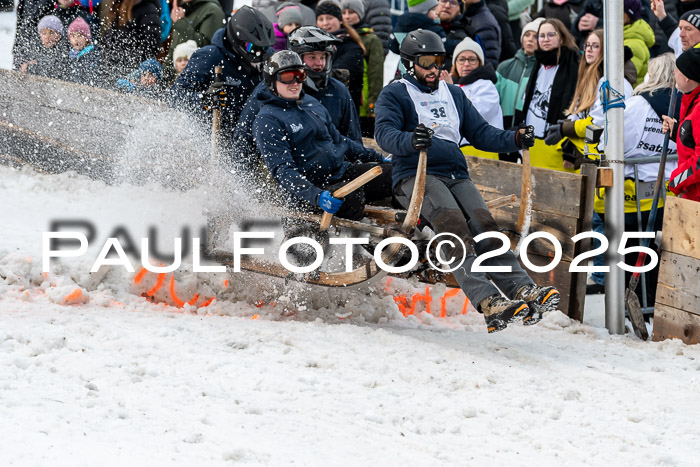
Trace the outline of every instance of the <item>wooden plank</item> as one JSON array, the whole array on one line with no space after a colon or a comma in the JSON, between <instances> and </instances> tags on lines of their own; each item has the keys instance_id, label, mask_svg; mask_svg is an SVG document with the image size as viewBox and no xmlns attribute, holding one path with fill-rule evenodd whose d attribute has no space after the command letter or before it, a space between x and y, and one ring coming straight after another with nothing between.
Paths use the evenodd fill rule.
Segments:
<instances>
[{"instance_id":1,"label":"wooden plank","mask_svg":"<svg viewBox=\"0 0 700 467\"><path fill-rule=\"evenodd\" d=\"M662 241L662 250L700 259L700 238L697 233L700 232L700 203L693 201L669 196L666 200L666 207L664 210L664 217Z\"/></svg>"},{"instance_id":2,"label":"wooden plank","mask_svg":"<svg viewBox=\"0 0 700 467\"><path fill-rule=\"evenodd\" d=\"M581 168L581 174L584 180L583 197L583 209L578 232L586 232L592 230L593 208L595 197L597 173L596 167L590 164L583 164ZM572 273L572 290L570 298L570 307L569 316L572 318L582 322L584 317L586 291L587 273ZM587 238L575 244L575 255L577 255L590 250L592 245L591 239Z\"/></svg>"},{"instance_id":3,"label":"wooden plank","mask_svg":"<svg viewBox=\"0 0 700 467\"><path fill-rule=\"evenodd\" d=\"M653 341L660 341L673 338L681 339L685 344L696 344L700 343L700 316L695 315L660 303L656 303L654 311L654 322L652 338Z\"/></svg>"},{"instance_id":4,"label":"wooden plank","mask_svg":"<svg viewBox=\"0 0 700 467\"><path fill-rule=\"evenodd\" d=\"M539 211L545 211L554 216L560 215L577 218L581 215L581 193L582 181L580 175L540 168L533 167L533 209ZM522 179L522 166L518 164L469 156L466 156L471 178L481 191L496 193L500 196L515 194L519 196Z\"/></svg>"},{"instance_id":5,"label":"wooden plank","mask_svg":"<svg viewBox=\"0 0 700 467\"><path fill-rule=\"evenodd\" d=\"M656 302L688 312L700 315L700 260L665 251L661 255L659 274L659 281L656 296Z\"/></svg>"}]
</instances>

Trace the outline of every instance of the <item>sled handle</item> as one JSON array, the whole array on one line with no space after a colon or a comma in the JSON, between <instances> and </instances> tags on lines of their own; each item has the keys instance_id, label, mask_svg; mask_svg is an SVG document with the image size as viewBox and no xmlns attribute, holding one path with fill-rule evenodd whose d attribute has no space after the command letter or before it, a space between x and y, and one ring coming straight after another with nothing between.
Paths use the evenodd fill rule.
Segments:
<instances>
[{"instance_id":1,"label":"sled handle","mask_svg":"<svg viewBox=\"0 0 700 467\"><path fill-rule=\"evenodd\" d=\"M219 139L221 128L221 109L217 106L212 113L211 149L210 155L212 167L215 167L218 162L218 156L220 144L219 143ZM214 82L221 82L222 80L223 66L216 66L214 72Z\"/></svg>"},{"instance_id":2,"label":"sled handle","mask_svg":"<svg viewBox=\"0 0 700 467\"><path fill-rule=\"evenodd\" d=\"M377 165L371 169L336 190L331 194L335 198L342 198L348 195L383 173L381 166ZM324 211L320 223L320 231L326 231L330 226L333 214Z\"/></svg>"}]
</instances>

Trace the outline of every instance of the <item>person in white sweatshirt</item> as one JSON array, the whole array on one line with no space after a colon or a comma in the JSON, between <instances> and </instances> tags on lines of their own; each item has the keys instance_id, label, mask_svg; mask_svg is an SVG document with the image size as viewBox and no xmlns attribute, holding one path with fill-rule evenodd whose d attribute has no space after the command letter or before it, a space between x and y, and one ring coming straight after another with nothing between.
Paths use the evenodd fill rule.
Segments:
<instances>
[{"instance_id":1,"label":"person in white sweatshirt","mask_svg":"<svg viewBox=\"0 0 700 467\"><path fill-rule=\"evenodd\" d=\"M477 42L467 37L456 46L453 56L453 65L450 73L443 69L441 78L450 84L455 84L460 87L479 113L490 125L503 130L503 116L500 104L500 98L496 87L497 75L492 65L485 61L483 49ZM498 159L498 154L481 151L473 148L465 138L460 144L463 154Z\"/></svg>"}]
</instances>

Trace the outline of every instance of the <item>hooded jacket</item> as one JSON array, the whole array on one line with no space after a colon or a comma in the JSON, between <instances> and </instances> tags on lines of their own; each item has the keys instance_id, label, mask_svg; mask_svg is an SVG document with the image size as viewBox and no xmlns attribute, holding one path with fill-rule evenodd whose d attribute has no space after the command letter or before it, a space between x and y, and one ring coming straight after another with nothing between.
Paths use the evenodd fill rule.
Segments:
<instances>
[{"instance_id":1,"label":"hooded jacket","mask_svg":"<svg viewBox=\"0 0 700 467\"><path fill-rule=\"evenodd\" d=\"M632 60L637 70L637 79L635 87L642 82L647 73L647 68L650 55L649 48L653 46L655 42L654 32L647 22L641 18L633 23L625 25L623 30L624 44L632 50L633 54Z\"/></svg>"},{"instance_id":2,"label":"hooded jacket","mask_svg":"<svg viewBox=\"0 0 700 467\"><path fill-rule=\"evenodd\" d=\"M483 0L478 3L473 4L466 8L464 16L471 19L471 24L475 29L483 44L484 48L485 60L491 63L495 69L499 64L501 53L501 29L494 16L484 2Z\"/></svg>"},{"instance_id":3,"label":"hooded jacket","mask_svg":"<svg viewBox=\"0 0 700 467\"><path fill-rule=\"evenodd\" d=\"M500 98L500 103L504 118L504 127L509 128L514 125L513 118L517 111L522 111L523 102L529 79L536 62L535 55L527 56L521 48L512 59L502 62L498 67L497 72L498 80L496 85Z\"/></svg>"},{"instance_id":4,"label":"hooded jacket","mask_svg":"<svg viewBox=\"0 0 700 467\"><path fill-rule=\"evenodd\" d=\"M392 19L389 4L386 0L364 0L363 3L366 9L365 15L362 21L369 26L381 41L383 46L384 56L388 51L388 42L392 27Z\"/></svg>"},{"instance_id":5,"label":"hooded jacket","mask_svg":"<svg viewBox=\"0 0 700 467\"><path fill-rule=\"evenodd\" d=\"M272 176L285 193L290 203L301 199L315 205L323 189L341 180L351 162L357 161L368 162L381 162L381 155L341 135L332 123L330 115L324 106L315 99L302 93L299 100L289 100L278 97L265 86L257 97L263 104L253 123L253 133L256 144Z\"/></svg>"},{"instance_id":6,"label":"hooded jacket","mask_svg":"<svg viewBox=\"0 0 700 467\"><path fill-rule=\"evenodd\" d=\"M224 136L223 140L231 141L237 120L246 101L255 87L262 79L262 74L247 64L242 57L228 49L225 43L225 28L221 28L213 35L212 44L198 49L191 57L185 70L180 74L171 88L167 100L170 106L189 113L200 119L206 125L211 125L211 113L204 110L202 104L202 93L206 91L214 80L214 67L220 64L223 68L222 76L227 94L227 106L221 111L221 126Z\"/></svg>"},{"instance_id":7,"label":"hooded jacket","mask_svg":"<svg viewBox=\"0 0 700 467\"><path fill-rule=\"evenodd\" d=\"M357 113L354 104L347 88L344 84L334 78L330 78L327 87L320 91L305 85L303 89L306 94L318 100L327 110L331 117L331 121L341 134L356 142L362 144L362 136ZM246 102L238 120L234 133L234 143L232 147L234 161L241 162L245 165L251 166L258 154L254 141L253 130L253 123L263 104L263 100L259 98L264 89L268 89L265 83L261 82L256 87Z\"/></svg>"},{"instance_id":8,"label":"hooded jacket","mask_svg":"<svg viewBox=\"0 0 700 467\"><path fill-rule=\"evenodd\" d=\"M676 141L678 154L678 168L672 173L669 188L675 193L686 199L700 201L700 85L690 93L683 95L681 103L681 110Z\"/></svg>"},{"instance_id":9,"label":"hooded jacket","mask_svg":"<svg viewBox=\"0 0 700 467\"><path fill-rule=\"evenodd\" d=\"M416 106L425 104L412 101L405 82L395 82L383 88L375 108L375 138L380 147L393 155L392 162L392 184L394 188L405 178L415 176L419 155L412 145L413 132L419 122ZM441 81L439 86L446 86L454 102L460 120L454 123L460 134L478 149L490 152L501 152L506 153L518 150L514 131L498 130L487 123L458 86L450 85ZM433 136L431 146L427 149L428 160L427 173L436 176L459 179L469 179L466 160L457 143ZM408 73L402 77L426 96L425 106L434 92L420 83Z\"/></svg>"}]
</instances>

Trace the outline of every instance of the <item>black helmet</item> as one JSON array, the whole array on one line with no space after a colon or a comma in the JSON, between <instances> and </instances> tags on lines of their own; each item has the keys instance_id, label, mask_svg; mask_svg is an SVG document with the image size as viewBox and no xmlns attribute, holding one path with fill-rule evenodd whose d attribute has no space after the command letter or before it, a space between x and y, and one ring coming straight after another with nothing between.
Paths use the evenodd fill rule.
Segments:
<instances>
[{"instance_id":1,"label":"black helmet","mask_svg":"<svg viewBox=\"0 0 700 467\"><path fill-rule=\"evenodd\" d=\"M296 52L289 50L283 50L275 53L267 59L263 67L263 74L266 85L272 92L276 94L276 88L275 83L278 79L278 74L281 72L291 70L304 70L305 66L301 58Z\"/></svg>"},{"instance_id":2,"label":"black helmet","mask_svg":"<svg viewBox=\"0 0 700 467\"><path fill-rule=\"evenodd\" d=\"M226 27L226 41L231 50L242 56L247 63L257 67L262 63L265 58L265 51L275 43L275 34L272 23L259 11L244 5L230 18Z\"/></svg>"},{"instance_id":3,"label":"black helmet","mask_svg":"<svg viewBox=\"0 0 700 467\"><path fill-rule=\"evenodd\" d=\"M427 55L434 56L446 55L444 44L439 35L431 31L419 29L407 34L403 40L400 47L400 54L403 64L407 71L412 72L414 64L419 56Z\"/></svg>"},{"instance_id":4,"label":"black helmet","mask_svg":"<svg viewBox=\"0 0 700 467\"><path fill-rule=\"evenodd\" d=\"M332 66L332 59L337 49L337 45L343 43L338 38L324 30L316 26L303 26L293 31L289 34L287 48L301 55L305 53L316 52L323 52L327 53L326 66L322 71L313 71L307 67L307 74L317 89L322 89L327 86Z\"/></svg>"}]
</instances>

